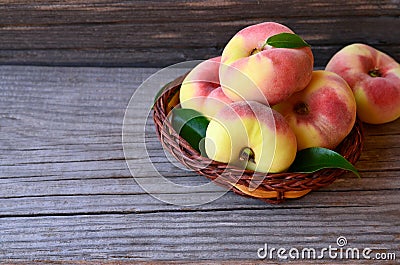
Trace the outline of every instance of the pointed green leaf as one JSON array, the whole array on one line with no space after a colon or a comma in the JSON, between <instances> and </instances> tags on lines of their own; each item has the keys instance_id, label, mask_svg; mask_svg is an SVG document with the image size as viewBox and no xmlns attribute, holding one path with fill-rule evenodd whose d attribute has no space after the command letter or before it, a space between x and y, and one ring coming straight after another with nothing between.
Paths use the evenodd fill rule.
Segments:
<instances>
[{"instance_id":1,"label":"pointed green leaf","mask_svg":"<svg viewBox=\"0 0 400 265\"><path fill-rule=\"evenodd\" d=\"M204 139L206 135L206 130L209 123L209 120L199 112L192 109L188 109L182 108L180 109L176 108L172 110L172 118L171 122L174 129L184 139L195 149L202 154L204 153Z\"/></svg>"},{"instance_id":2,"label":"pointed green leaf","mask_svg":"<svg viewBox=\"0 0 400 265\"><path fill-rule=\"evenodd\" d=\"M155 103L158 99L163 93L165 89L171 82L169 82L162 87L160 89L157 93L154 98L154 100L153 104L155 104Z\"/></svg>"},{"instance_id":3,"label":"pointed green leaf","mask_svg":"<svg viewBox=\"0 0 400 265\"><path fill-rule=\"evenodd\" d=\"M310 45L306 42L299 36L295 34L289 33L279 33L268 38L265 45L269 45L278 48L294 48L309 47Z\"/></svg>"},{"instance_id":4,"label":"pointed green leaf","mask_svg":"<svg viewBox=\"0 0 400 265\"><path fill-rule=\"evenodd\" d=\"M351 163L338 153L329 149L318 147L314 147L310 148L304 149L297 153L295 160L292 164L288 171L290 172L309 173L315 172L321 169L330 168L338 168L350 171L359 177L360 176L357 170Z\"/></svg>"}]
</instances>

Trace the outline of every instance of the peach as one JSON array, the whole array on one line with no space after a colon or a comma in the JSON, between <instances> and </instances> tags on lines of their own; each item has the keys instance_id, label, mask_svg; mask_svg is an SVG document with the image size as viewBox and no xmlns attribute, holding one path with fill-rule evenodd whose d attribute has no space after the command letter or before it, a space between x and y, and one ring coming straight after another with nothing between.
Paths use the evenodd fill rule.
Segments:
<instances>
[{"instance_id":1,"label":"peach","mask_svg":"<svg viewBox=\"0 0 400 265\"><path fill-rule=\"evenodd\" d=\"M347 46L338 51L330 60L326 66L326 70L335 72L344 78L348 83L352 89L357 103L357 114L359 119L367 123L378 124L389 122L395 120L400 117L400 65L392 58L388 55L368 45L359 43L355 43Z\"/></svg>"},{"instance_id":2,"label":"peach","mask_svg":"<svg viewBox=\"0 0 400 265\"><path fill-rule=\"evenodd\" d=\"M283 115L296 135L298 148L299 150L311 147L323 147L333 149L348 135L354 125L356 118L356 104L354 96L346 81L338 75L332 72L320 70L313 72L312 78L307 87L303 90L295 93L285 101L272 107Z\"/></svg>"},{"instance_id":3,"label":"peach","mask_svg":"<svg viewBox=\"0 0 400 265\"><path fill-rule=\"evenodd\" d=\"M261 172L280 172L286 170L295 159L297 149L296 138L293 132L285 120L279 113L260 103L253 101L239 101L230 104L219 111L210 122L206 130L205 147L207 156L214 160Z\"/></svg>"},{"instance_id":4,"label":"peach","mask_svg":"<svg viewBox=\"0 0 400 265\"><path fill-rule=\"evenodd\" d=\"M225 95L220 85L219 78L220 57L215 57L202 62L192 69L183 81L180 90L180 103L182 108L190 108L198 111L209 118L213 116L223 107L233 101Z\"/></svg>"},{"instance_id":5,"label":"peach","mask_svg":"<svg viewBox=\"0 0 400 265\"><path fill-rule=\"evenodd\" d=\"M301 90L308 84L311 79L314 59L310 47L294 48L275 48L265 44L267 39L271 36L281 33L293 33L293 31L284 25L272 22L265 22L244 28L234 35L232 39L228 42L222 53L220 72L220 79L222 88L226 95L234 101L243 100L248 100L257 101L261 103L273 105L287 98L293 93ZM252 81L255 85L245 83L242 77L235 74L235 71L240 71Z\"/></svg>"}]
</instances>

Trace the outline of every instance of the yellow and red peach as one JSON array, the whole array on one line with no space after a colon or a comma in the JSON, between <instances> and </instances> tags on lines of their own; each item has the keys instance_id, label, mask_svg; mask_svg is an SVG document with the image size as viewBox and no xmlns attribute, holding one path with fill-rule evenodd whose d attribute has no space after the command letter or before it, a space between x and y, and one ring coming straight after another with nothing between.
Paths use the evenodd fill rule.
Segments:
<instances>
[{"instance_id":1,"label":"yellow and red peach","mask_svg":"<svg viewBox=\"0 0 400 265\"><path fill-rule=\"evenodd\" d=\"M182 108L190 108L198 111L207 117L211 117L223 107L233 101L227 97L222 90L219 80L219 70L221 57L216 57L202 62L192 69L183 81L180 90L180 102Z\"/></svg>"},{"instance_id":2,"label":"yellow and red peach","mask_svg":"<svg viewBox=\"0 0 400 265\"><path fill-rule=\"evenodd\" d=\"M272 107L283 115L296 135L297 140L298 150L304 149L310 147L323 147L333 149L349 134L356 120L356 104L354 96L346 81L338 75L332 72L320 70L313 72L312 78L307 87L303 90L295 93L285 101Z\"/></svg>"},{"instance_id":3,"label":"yellow and red peach","mask_svg":"<svg viewBox=\"0 0 400 265\"><path fill-rule=\"evenodd\" d=\"M279 113L260 103L253 101L238 101L228 105L218 112L210 122L207 128L205 142L205 148L208 157L214 160L261 172L280 172L286 170L294 160L297 150L296 137L285 120Z\"/></svg>"},{"instance_id":4,"label":"yellow and red peach","mask_svg":"<svg viewBox=\"0 0 400 265\"><path fill-rule=\"evenodd\" d=\"M275 48L265 44L267 39L271 36L281 33L294 33L291 29L281 24L272 22L265 22L244 28L234 35L223 50L221 61L220 74L221 85L225 94L234 101L243 100L251 100L260 102L260 103L273 105L286 99L293 93L301 90L308 84L311 79L314 59L310 47L294 48ZM238 70L255 84L246 84L242 76L236 74Z\"/></svg>"},{"instance_id":5,"label":"yellow and red peach","mask_svg":"<svg viewBox=\"0 0 400 265\"><path fill-rule=\"evenodd\" d=\"M395 120L400 117L400 64L388 55L368 45L359 43L355 43L347 46L338 51L330 60L326 66L326 70L332 71L343 77L348 83L352 89L356 99L357 105L357 114L360 119L366 123L377 124L385 123Z\"/></svg>"}]
</instances>

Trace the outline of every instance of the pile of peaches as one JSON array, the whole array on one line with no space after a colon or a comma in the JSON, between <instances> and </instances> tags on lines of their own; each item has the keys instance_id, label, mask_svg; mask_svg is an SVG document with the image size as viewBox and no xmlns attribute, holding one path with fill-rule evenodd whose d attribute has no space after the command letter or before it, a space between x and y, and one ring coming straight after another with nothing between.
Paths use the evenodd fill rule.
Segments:
<instances>
[{"instance_id":1,"label":"pile of peaches","mask_svg":"<svg viewBox=\"0 0 400 265\"><path fill-rule=\"evenodd\" d=\"M212 58L199 64L191 70L182 83L180 90L180 108L193 109L208 119L204 142L205 149L203 155L213 160L236 165L251 170L268 173L282 172L288 169L293 162L298 151L312 147L334 149L352 130L357 116L363 122L377 124L393 121L400 116L400 65L388 55L370 46L358 43L349 45L340 50L332 57L324 70L314 70L314 59L311 47L290 29L282 24L271 22L266 22L246 27L235 34L225 47L220 57Z\"/></svg>"}]
</instances>

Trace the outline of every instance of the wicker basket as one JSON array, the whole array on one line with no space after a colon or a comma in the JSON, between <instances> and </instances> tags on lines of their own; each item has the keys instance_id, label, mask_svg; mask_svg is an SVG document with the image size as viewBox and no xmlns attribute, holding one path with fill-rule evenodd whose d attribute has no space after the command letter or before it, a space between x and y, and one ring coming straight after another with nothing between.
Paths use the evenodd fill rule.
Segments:
<instances>
[{"instance_id":1,"label":"wicker basket","mask_svg":"<svg viewBox=\"0 0 400 265\"><path fill-rule=\"evenodd\" d=\"M168 120L168 114L179 102L179 92L180 86L185 76L181 76L170 83L165 87L162 94L155 103L153 117L155 124L157 133L164 148L168 150L176 159L189 168L240 195L260 199L268 203L276 204L282 202L286 199L300 198L311 191L329 185L338 177L345 172L341 169L322 169L314 173L293 173L289 172L281 173L272 173L266 174L243 169L230 165L211 160L202 156L185 141L173 128L171 124ZM359 159L361 153L363 142L363 134L362 123L357 120L351 132L340 144L335 150L343 156L353 164ZM259 180L259 185L254 189L249 186L253 180Z\"/></svg>"}]
</instances>

